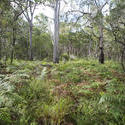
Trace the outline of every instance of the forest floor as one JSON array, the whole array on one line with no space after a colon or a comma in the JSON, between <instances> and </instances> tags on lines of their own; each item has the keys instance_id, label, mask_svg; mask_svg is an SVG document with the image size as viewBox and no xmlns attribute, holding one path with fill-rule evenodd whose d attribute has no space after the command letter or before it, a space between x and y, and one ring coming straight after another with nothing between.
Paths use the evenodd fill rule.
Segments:
<instances>
[{"instance_id":1,"label":"forest floor","mask_svg":"<svg viewBox=\"0 0 125 125\"><path fill-rule=\"evenodd\" d=\"M3 125L51 125L125 125L125 75L122 70L121 66L117 63L112 61L106 61L105 64L100 64L95 60L89 60L77 59L79 60L64 62L60 62L60 64L54 64L49 62L37 61L14 61L13 65L8 65L5 67L1 67L0 72L0 123Z\"/></svg>"}]
</instances>

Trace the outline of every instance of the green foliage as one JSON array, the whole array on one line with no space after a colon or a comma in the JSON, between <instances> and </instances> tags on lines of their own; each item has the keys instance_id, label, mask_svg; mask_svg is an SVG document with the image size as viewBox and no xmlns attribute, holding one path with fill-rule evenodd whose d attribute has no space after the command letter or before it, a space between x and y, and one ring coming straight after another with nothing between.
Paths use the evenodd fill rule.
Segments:
<instances>
[{"instance_id":1,"label":"green foliage","mask_svg":"<svg viewBox=\"0 0 125 125\"><path fill-rule=\"evenodd\" d=\"M6 124L7 125L11 124L12 121L11 120L10 112L8 108L0 108L0 123L2 124Z\"/></svg>"},{"instance_id":2,"label":"green foliage","mask_svg":"<svg viewBox=\"0 0 125 125\"><path fill-rule=\"evenodd\" d=\"M43 104L42 108L41 112L42 111L41 113L44 123L55 125L53 124L60 124L66 120L64 119L66 115L70 114L70 110L72 105L71 106L71 101L67 98L62 98L60 99L56 102L54 102L48 105L47 104Z\"/></svg>"},{"instance_id":3,"label":"green foliage","mask_svg":"<svg viewBox=\"0 0 125 125\"><path fill-rule=\"evenodd\" d=\"M61 56L61 60L65 62L66 61L68 61L70 57L69 56L67 53L63 53Z\"/></svg>"},{"instance_id":4,"label":"green foliage","mask_svg":"<svg viewBox=\"0 0 125 125\"><path fill-rule=\"evenodd\" d=\"M101 98L100 101L101 104L102 102L104 106L105 105L107 112L108 112L115 118L115 122L118 124L124 124L125 122L124 113L125 115L125 92L124 83L120 81L119 81L116 79L111 79L113 80L109 81L106 87L107 93L104 93Z\"/></svg>"},{"instance_id":5,"label":"green foliage","mask_svg":"<svg viewBox=\"0 0 125 125\"><path fill-rule=\"evenodd\" d=\"M95 60L83 60L78 59L74 61L62 62L60 64L56 64L48 63L52 66L48 68L47 62L33 61L34 62L14 61L14 65L8 65L0 76L0 123L10 125L10 124L19 125L36 125L40 124L47 125L73 124L84 125L98 125L102 124L117 125L124 125L125 121L125 95L124 84L125 80L125 76L122 71L120 66L116 63L111 61L107 61L106 64L101 65Z\"/></svg>"}]
</instances>

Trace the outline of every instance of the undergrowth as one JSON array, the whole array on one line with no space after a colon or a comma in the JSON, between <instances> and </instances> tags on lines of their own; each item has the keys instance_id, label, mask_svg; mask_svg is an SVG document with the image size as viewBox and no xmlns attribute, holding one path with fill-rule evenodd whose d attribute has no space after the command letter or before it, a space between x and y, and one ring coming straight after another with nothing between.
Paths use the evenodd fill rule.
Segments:
<instances>
[{"instance_id":1,"label":"undergrowth","mask_svg":"<svg viewBox=\"0 0 125 125\"><path fill-rule=\"evenodd\" d=\"M122 70L119 64L108 60L105 64L101 65L95 60L84 60L80 59L74 61L62 62L59 64L54 64L45 62L35 61L32 62L28 61L15 61L13 65L8 65L5 67L0 69L0 124L3 125L124 125L125 123L125 75Z\"/></svg>"}]
</instances>

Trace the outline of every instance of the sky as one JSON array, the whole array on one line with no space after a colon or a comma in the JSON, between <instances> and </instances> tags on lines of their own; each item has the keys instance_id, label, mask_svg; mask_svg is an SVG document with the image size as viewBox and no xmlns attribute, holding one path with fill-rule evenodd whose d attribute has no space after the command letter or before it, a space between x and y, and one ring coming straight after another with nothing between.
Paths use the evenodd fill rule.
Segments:
<instances>
[{"instance_id":1,"label":"sky","mask_svg":"<svg viewBox=\"0 0 125 125\"><path fill-rule=\"evenodd\" d=\"M52 18L54 17L54 13L52 8L45 6L47 7L41 5L37 6L37 9L35 11L34 17L35 16L39 14L42 13L47 16L47 17ZM61 13L63 13L70 9L70 4L66 3L63 1L61 1L60 10ZM68 0L66 1L70 1L72 0Z\"/></svg>"},{"instance_id":2,"label":"sky","mask_svg":"<svg viewBox=\"0 0 125 125\"><path fill-rule=\"evenodd\" d=\"M37 7L34 13L34 17L40 14L42 13L43 14L48 17L49 23L48 21L48 26L50 31L53 32L54 28L54 23L53 22L54 16L54 12L52 8L45 6L47 7L40 5L38 6ZM67 2L67 4L62 1L61 4L60 8L60 12L63 13L70 9L70 6ZM35 18L34 18L34 22L35 22Z\"/></svg>"},{"instance_id":3,"label":"sky","mask_svg":"<svg viewBox=\"0 0 125 125\"><path fill-rule=\"evenodd\" d=\"M49 21L48 26L50 31L51 29L52 33L54 28L53 29L54 26L53 22L54 16L54 12L52 8L45 6L47 7L40 5L38 6L37 7L35 11L34 16L34 17L40 14L41 13L48 17ZM63 13L71 9L70 4L66 3L62 1L61 3L60 12ZM107 5L106 5L103 10L104 12L107 11L105 14L108 14L109 12L108 8L110 7ZM77 9L77 5L73 3L73 1L71 0L67 0L70 2L72 1L72 6L73 5L75 5L73 8ZM34 21L35 23L35 18Z\"/></svg>"},{"instance_id":4,"label":"sky","mask_svg":"<svg viewBox=\"0 0 125 125\"><path fill-rule=\"evenodd\" d=\"M40 13L44 13L43 14L51 19L55 18L54 17L54 13L52 8L45 6L47 7L40 5L38 6L37 7L35 11L34 16L34 18L37 14L38 16ZM71 4L65 3L62 1L61 3L60 12L63 13L67 11L71 8L70 5ZM105 11L109 8L107 4L103 10L104 11ZM75 6L74 8L76 9L78 7ZM70 0L69 1L70 3ZM72 1L73 0L71 0L71 1Z\"/></svg>"},{"instance_id":5,"label":"sky","mask_svg":"<svg viewBox=\"0 0 125 125\"><path fill-rule=\"evenodd\" d=\"M49 7L38 6L35 11L34 13L34 17L40 14L41 13L42 13L46 16L50 18L53 18L54 13L53 15L53 10Z\"/></svg>"}]
</instances>

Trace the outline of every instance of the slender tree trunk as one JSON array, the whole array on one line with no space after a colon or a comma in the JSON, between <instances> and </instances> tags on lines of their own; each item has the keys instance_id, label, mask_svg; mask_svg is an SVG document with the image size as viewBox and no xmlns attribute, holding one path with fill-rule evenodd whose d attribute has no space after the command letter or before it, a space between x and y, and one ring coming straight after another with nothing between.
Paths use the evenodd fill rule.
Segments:
<instances>
[{"instance_id":1,"label":"slender tree trunk","mask_svg":"<svg viewBox=\"0 0 125 125\"><path fill-rule=\"evenodd\" d=\"M39 51L39 59L43 58L42 57L42 51L41 53L42 48L40 48Z\"/></svg>"},{"instance_id":2,"label":"slender tree trunk","mask_svg":"<svg viewBox=\"0 0 125 125\"><path fill-rule=\"evenodd\" d=\"M93 56L96 58L98 57L98 42L96 40L95 47L95 51Z\"/></svg>"},{"instance_id":3,"label":"slender tree trunk","mask_svg":"<svg viewBox=\"0 0 125 125\"><path fill-rule=\"evenodd\" d=\"M104 53L103 40L103 27L104 26L100 25L99 30L100 34L99 43L100 54L99 55L99 62L102 64L104 64Z\"/></svg>"},{"instance_id":4,"label":"slender tree trunk","mask_svg":"<svg viewBox=\"0 0 125 125\"><path fill-rule=\"evenodd\" d=\"M30 44L30 52L29 55L30 53L29 57L31 61L33 60L32 47L32 27L33 29L32 21L30 21L29 34L30 34L29 38Z\"/></svg>"},{"instance_id":5,"label":"slender tree trunk","mask_svg":"<svg viewBox=\"0 0 125 125\"><path fill-rule=\"evenodd\" d=\"M17 28L13 27L13 38L12 45L11 58L11 65L13 63L14 53L15 48L16 36L16 29Z\"/></svg>"},{"instance_id":6,"label":"slender tree trunk","mask_svg":"<svg viewBox=\"0 0 125 125\"><path fill-rule=\"evenodd\" d=\"M26 35L27 39L26 45L27 51L27 60L29 56L29 48L28 50L29 46L29 32L27 32L27 37Z\"/></svg>"},{"instance_id":7,"label":"slender tree trunk","mask_svg":"<svg viewBox=\"0 0 125 125\"><path fill-rule=\"evenodd\" d=\"M59 17L60 5L60 1L58 0L56 0L54 11L54 39L53 52L53 62L55 63L59 63L59 50L58 46L59 38Z\"/></svg>"},{"instance_id":8,"label":"slender tree trunk","mask_svg":"<svg viewBox=\"0 0 125 125\"><path fill-rule=\"evenodd\" d=\"M125 73L125 46L122 51L121 60L121 64L124 71Z\"/></svg>"},{"instance_id":9,"label":"slender tree trunk","mask_svg":"<svg viewBox=\"0 0 125 125\"><path fill-rule=\"evenodd\" d=\"M5 38L3 39L4 43L3 41L3 46L4 54L3 52L4 62L5 66L8 58L8 54L6 50L7 50L6 47L6 45L8 42L7 38Z\"/></svg>"},{"instance_id":10,"label":"slender tree trunk","mask_svg":"<svg viewBox=\"0 0 125 125\"><path fill-rule=\"evenodd\" d=\"M90 58L91 56L91 52L92 40L90 38L89 43L88 54Z\"/></svg>"},{"instance_id":11,"label":"slender tree trunk","mask_svg":"<svg viewBox=\"0 0 125 125\"><path fill-rule=\"evenodd\" d=\"M2 42L0 37L0 61L2 57Z\"/></svg>"}]
</instances>

